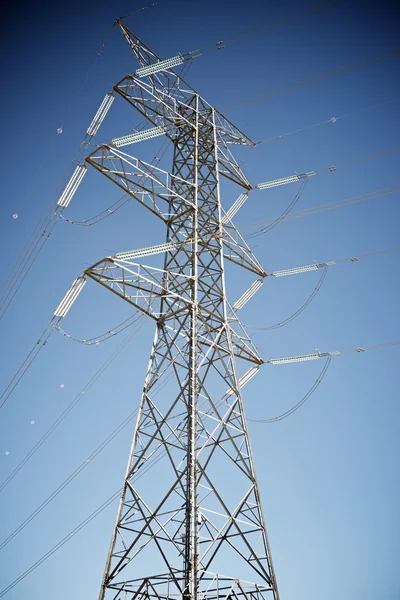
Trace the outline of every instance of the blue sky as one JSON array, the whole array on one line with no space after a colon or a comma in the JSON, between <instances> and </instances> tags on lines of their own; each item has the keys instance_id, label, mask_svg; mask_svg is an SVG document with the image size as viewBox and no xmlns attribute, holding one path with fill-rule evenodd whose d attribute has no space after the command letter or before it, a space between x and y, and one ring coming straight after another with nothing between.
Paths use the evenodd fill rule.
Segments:
<instances>
[{"instance_id":1,"label":"blue sky","mask_svg":"<svg viewBox=\"0 0 400 600\"><path fill-rule=\"evenodd\" d=\"M340 592L350 598L393 600L400 597L397 557L399 552L399 419L397 373L399 350L395 347L334 357L323 383L305 405L288 419L276 424L248 424L281 599L334 600ZM231 103L394 48L399 15L384 2L374 7L348 0L326 10L205 54L194 61L186 77L193 87L257 142L352 112L356 115L235 152L251 184L316 169L294 211L394 186L398 183L398 152L331 172L327 168L398 146L399 100L361 113L361 109L400 98L398 58L386 61L239 108ZM4 280L45 207L70 177L72 158L105 92L137 66L118 30L113 30L99 59L92 64L115 19L141 7L140 3L117 2L29 6L14 2L5 19L3 35L3 200L0 207L1 248ZM57 430L0 494L1 543L102 441L138 404L153 336L153 324L144 320L143 326ZM73 279L89 265L115 252L164 242L163 228L133 200L117 213L93 227L79 227L59 222L0 324L2 344L1 385L3 389L39 337ZM271 331L254 331L254 341L267 358L348 348L398 339L398 253L330 267L323 287L307 310L286 327ZM0 425L0 480L6 478L119 345L124 333L99 346L78 346L55 332L2 410ZM398 246L399 196L391 195L337 210L282 223L269 233L248 241L267 272L371 252ZM5 588L121 486L132 434L132 423L2 551L0 589ZM308 6L307 2L192 2L164 0L156 8L129 17L126 24L163 58L205 47ZM116 511L115 503L5 596L10 600L22 598L93 598L97 595ZM252 418L269 418L295 405L319 376L322 362L265 367L244 391L246 414ZM268 280L241 314L244 325L262 327L281 321L299 308L313 290L320 274L314 273ZM88 338L109 329L130 315L129 308L90 281L62 326L76 337ZM106 208L122 194L91 169L64 216L81 221ZM254 190L234 221L238 226L279 215L291 201L298 188L290 185L264 191ZM116 101L96 139L98 144L132 131L142 119L121 100ZM234 301L251 281L251 276L227 269L229 298ZM149 161L159 152L159 139L128 148L133 155ZM222 205L229 208L241 190L223 182ZM168 170L171 158L170 149L160 165Z\"/></svg>"}]
</instances>

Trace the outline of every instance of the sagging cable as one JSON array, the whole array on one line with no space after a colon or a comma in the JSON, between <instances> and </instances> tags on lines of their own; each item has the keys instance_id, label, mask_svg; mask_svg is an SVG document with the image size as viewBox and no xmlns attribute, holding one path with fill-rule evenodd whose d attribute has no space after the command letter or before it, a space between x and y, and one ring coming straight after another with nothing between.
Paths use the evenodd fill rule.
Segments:
<instances>
[{"instance_id":1,"label":"sagging cable","mask_svg":"<svg viewBox=\"0 0 400 600\"><path fill-rule=\"evenodd\" d=\"M52 333L59 325L60 320L65 316L83 288L86 282L85 276L80 276L75 280L65 296L56 309L53 317L40 337L18 369L11 380L3 391L0 396L0 410L4 405L38 355L47 343Z\"/></svg>"},{"instance_id":2,"label":"sagging cable","mask_svg":"<svg viewBox=\"0 0 400 600\"><path fill-rule=\"evenodd\" d=\"M125 320L106 332L102 333L97 336L87 339L80 339L73 336L60 327L59 323L55 324L54 328L58 330L63 336L76 342L87 346L98 345L117 335L123 331L127 329L136 323L143 315L143 314L136 315L140 311L135 311L135 313Z\"/></svg>"},{"instance_id":3,"label":"sagging cable","mask_svg":"<svg viewBox=\"0 0 400 600\"><path fill-rule=\"evenodd\" d=\"M256 237L259 235L264 234L270 231L286 219L288 215L299 200L304 190L308 180L308 177L304 177L306 178L299 180L301 181L300 186L293 199L282 213L275 220L265 227L259 231L251 234L247 235L247 238L251 238Z\"/></svg>"},{"instance_id":4,"label":"sagging cable","mask_svg":"<svg viewBox=\"0 0 400 600\"><path fill-rule=\"evenodd\" d=\"M290 416L300 408L310 397L321 383L329 367L331 360L331 356L327 356L327 359L324 365L322 370L314 383L307 393L302 397L300 401L291 408L283 413L274 417L266 419L256 419L247 417L247 421L258 423L271 423L280 421Z\"/></svg>"},{"instance_id":5,"label":"sagging cable","mask_svg":"<svg viewBox=\"0 0 400 600\"><path fill-rule=\"evenodd\" d=\"M328 266L325 266L322 274L316 286L311 294L305 302L291 315L285 319L271 326L264 327L260 327L246 326L250 329L261 331L264 331L277 329L286 325L293 320L303 312L309 305L315 297L320 290L324 281L326 277L327 271Z\"/></svg>"},{"instance_id":6,"label":"sagging cable","mask_svg":"<svg viewBox=\"0 0 400 600\"><path fill-rule=\"evenodd\" d=\"M266 364L285 364L297 362L301 362L323 358L327 358L321 372L311 388L302 398L300 401L287 411L275 417L264 419L247 418L248 421L259 423L271 423L280 421L290 416L295 412L307 401L317 388L322 381L326 373L331 362L332 357L340 354L356 352L359 353L369 350L392 346L400 344L400 340L394 341L343 350L334 351L322 353L318 352L314 354L304 355L293 357L274 359L270 359Z\"/></svg>"}]
</instances>

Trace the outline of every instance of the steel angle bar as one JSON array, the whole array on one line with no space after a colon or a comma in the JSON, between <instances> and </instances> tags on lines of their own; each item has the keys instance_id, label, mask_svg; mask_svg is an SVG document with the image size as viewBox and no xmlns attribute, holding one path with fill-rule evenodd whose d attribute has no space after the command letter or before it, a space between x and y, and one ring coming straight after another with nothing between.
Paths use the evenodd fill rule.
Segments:
<instances>
[{"instance_id":1,"label":"steel angle bar","mask_svg":"<svg viewBox=\"0 0 400 600\"><path fill-rule=\"evenodd\" d=\"M246 493L242 500L238 503L236 507L233 511L229 511L227 507L220 497L215 488L214 491L219 498L221 505L225 508L227 516L227 520L223 526L218 530L218 538L224 530L224 536L220 539L215 539L212 544L209 545L201 555L201 560L204 560L204 557L208 554L212 547L216 542L219 547L223 539L225 539L230 529L235 525L238 532L244 542L247 546L249 545L247 541L238 527L235 521L236 515L240 513L240 511L255 487L253 482L253 484Z\"/></svg>"},{"instance_id":2,"label":"steel angle bar","mask_svg":"<svg viewBox=\"0 0 400 600\"><path fill-rule=\"evenodd\" d=\"M216 129L219 135L224 139L225 143L229 143L250 146L254 147L256 144L245 134L232 123L223 115L217 110L215 110L215 119Z\"/></svg>"},{"instance_id":3,"label":"steel angle bar","mask_svg":"<svg viewBox=\"0 0 400 600\"><path fill-rule=\"evenodd\" d=\"M174 87L162 86L159 88L152 84L130 75L128 75L112 88L157 127L162 120L162 125L168 129L167 136L173 139L174 129L167 128L167 124L184 123L193 128L193 124L184 116L184 109L190 107L189 103L194 94L188 94L187 98L182 94L182 90Z\"/></svg>"},{"instance_id":4,"label":"steel angle bar","mask_svg":"<svg viewBox=\"0 0 400 600\"><path fill-rule=\"evenodd\" d=\"M267 275L261 264L257 260L250 249L237 230L232 224L224 227L223 241L224 257L233 262L262 277Z\"/></svg>"},{"instance_id":5,"label":"steel angle bar","mask_svg":"<svg viewBox=\"0 0 400 600\"><path fill-rule=\"evenodd\" d=\"M150 180L153 187L148 188L139 182L136 184L164 200L169 197L179 197L184 203L193 208L193 204L185 197L181 195L174 189L170 186L177 184L183 184L190 187L196 187L193 182L185 180L178 176L167 172L149 163L131 156L115 148L110 148L111 152L122 161L132 167L133 171L130 175L138 176L146 180ZM167 194L162 194L157 191L158 187L167 191Z\"/></svg>"},{"instance_id":6,"label":"steel angle bar","mask_svg":"<svg viewBox=\"0 0 400 600\"><path fill-rule=\"evenodd\" d=\"M159 301L162 294L162 288L158 287L155 282L145 278L138 274L134 274L136 278L126 279L123 270L120 278L115 275L115 269L101 267L99 268L92 268L85 271L85 275L96 281L146 314L157 320L160 315L153 310L152 306L155 301ZM133 294L128 292L129 289L138 290Z\"/></svg>"},{"instance_id":7,"label":"steel angle bar","mask_svg":"<svg viewBox=\"0 0 400 600\"><path fill-rule=\"evenodd\" d=\"M239 357L250 361L260 365L264 362L258 353L255 347L247 335L241 337L232 327L230 323L229 326L231 332L232 342L234 350L234 354ZM236 323L242 330L245 333L244 329L240 321L236 320Z\"/></svg>"},{"instance_id":8,"label":"steel angle bar","mask_svg":"<svg viewBox=\"0 0 400 600\"><path fill-rule=\"evenodd\" d=\"M131 266L137 267L148 273L149 277L153 273L158 273L162 276L169 274L181 279L186 282L193 279L192 275L188 275L171 270L167 270L134 262L129 261L127 260L117 259L114 257L108 257L106 260L113 264L117 265L118 267L129 271L128 265Z\"/></svg>"},{"instance_id":9,"label":"steel angle bar","mask_svg":"<svg viewBox=\"0 0 400 600\"><path fill-rule=\"evenodd\" d=\"M95 168L121 188L125 192L158 217L165 223L167 218L157 202L153 190L141 184L140 176L144 181L144 176L136 172L131 173L125 169L124 161L115 155L109 146L102 146L86 158L86 162ZM115 164L118 160L120 164L120 169L117 168Z\"/></svg>"},{"instance_id":10,"label":"steel angle bar","mask_svg":"<svg viewBox=\"0 0 400 600\"><path fill-rule=\"evenodd\" d=\"M171 175L155 167L108 146L104 145L87 157L86 161L115 183L132 197L158 217L165 222L180 216L181 212L174 214L165 214L158 204L156 199L160 198L167 203L169 210L171 199L178 197L182 200L182 210L192 207L192 203L169 186L183 181L178 177ZM190 187L192 182L183 182ZM120 164L118 168L116 163Z\"/></svg>"},{"instance_id":11,"label":"steel angle bar","mask_svg":"<svg viewBox=\"0 0 400 600\"><path fill-rule=\"evenodd\" d=\"M243 520L245 519L240 519L236 517L228 517L227 522L226 521L225 526L231 518L234 519L237 523L241 523L246 525L250 527L253 527L257 529L260 529L260 525L258 524L253 523L249 521ZM204 512L209 512L216 515L217 516L225 517L227 516L222 513L220 513L216 511L213 511L209 509L204 509L203 508Z\"/></svg>"},{"instance_id":12,"label":"steel angle bar","mask_svg":"<svg viewBox=\"0 0 400 600\"><path fill-rule=\"evenodd\" d=\"M136 287L145 291L150 291L145 288L141 288L142 284L146 284L157 290L157 295L160 297L171 297L181 301L186 306L191 305L191 300L182 296L173 290L169 289L163 280L163 276L167 273L165 270L138 264L139 263L126 262L116 259L112 259L112 263L121 269L124 273L126 272L138 278L138 282L131 282L125 278L123 281L124 285ZM174 275L180 278L186 282L190 279L190 276L175 273ZM156 277L156 274L160 276L159 281ZM130 267L135 267L138 269L134 270ZM168 274L172 274L170 270Z\"/></svg>"},{"instance_id":13,"label":"steel angle bar","mask_svg":"<svg viewBox=\"0 0 400 600\"><path fill-rule=\"evenodd\" d=\"M247 190L251 190L252 187L235 159L227 147L222 137L218 142L217 147L217 151L219 166L219 173L241 186Z\"/></svg>"}]
</instances>

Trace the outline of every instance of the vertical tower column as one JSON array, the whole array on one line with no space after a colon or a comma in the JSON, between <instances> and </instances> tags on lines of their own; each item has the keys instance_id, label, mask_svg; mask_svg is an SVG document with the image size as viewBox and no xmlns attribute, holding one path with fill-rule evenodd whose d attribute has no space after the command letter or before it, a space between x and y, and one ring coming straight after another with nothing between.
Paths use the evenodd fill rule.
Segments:
<instances>
[{"instance_id":1,"label":"vertical tower column","mask_svg":"<svg viewBox=\"0 0 400 600\"><path fill-rule=\"evenodd\" d=\"M229 143L251 144L250 140L171 70L161 71L147 76L128 76L113 88L156 126L162 124L173 145L172 177L164 184L165 173L109 145L101 146L86 160L166 223L166 250L163 268L157 269L129 261L128 253L107 258L87 270L86 274L155 319L156 330L115 525L106 564L99 600L279 600L241 396L241 381L247 381L249 370L253 372L263 362L226 298L224 258L260 276L266 275L232 223L222 217L219 188L220 173L246 190L251 187L227 148ZM156 70L159 58L123 26L123 32L141 65L153 65Z\"/></svg>"}]
</instances>

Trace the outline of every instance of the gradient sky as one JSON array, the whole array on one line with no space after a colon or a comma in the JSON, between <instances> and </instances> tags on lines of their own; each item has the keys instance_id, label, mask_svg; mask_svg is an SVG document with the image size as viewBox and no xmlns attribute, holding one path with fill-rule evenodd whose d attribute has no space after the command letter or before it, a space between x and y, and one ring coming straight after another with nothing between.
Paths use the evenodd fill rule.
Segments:
<instances>
[{"instance_id":1,"label":"gradient sky","mask_svg":"<svg viewBox=\"0 0 400 600\"><path fill-rule=\"evenodd\" d=\"M371 6L348 0L312 16L281 25L215 52L215 43L310 6L305 2L162 1L157 7L128 17L126 24L163 58L205 47L211 49L193 62L186 79L207 99L257 142L306 127L305 131L234 152L251 183L322 169L309 181L294 211L398 185L398 152L348 167L340 164L398 147L400 89L398 59L391 59L251 104L234 102L394 48L399 27L398 13L385 1ZM281 599L336 600L339 595L353 600L400 599L399 557L399 464L398 347L334 357L323 383L305 405L290 418L275 424L248 423ZM104 94L137 65L118 30L109 31L115 19L143 6L137 2L11 4L2 21L3 200L0 207L0 245L5 279L42 212L71 176L71 161ZM271 331L254 331L287 318L308 298L321 273L268 280L240 316L266 358L338 350L399 339L398 314L398 253L332 266L316 299L298 318L284 328ZM144 320L143 326L57 430L0 495L0 544L101 442L138 405L153 335L153 324ZM2 350L1 389L5 387L42 332L73 279L89 265L112 253L164 242L163 228L133 200L117 213L94 227L75 227L60 221L0 324ZM54 333L0 414L0 481L6 478L119 345L124 333L101 345L87 348ZM373 252L399 245L399 195L391 195L341 209L283 223L269 233L248 241L267 272ZM1 551L0 591L18 577L113 493L122 482L132 434L132 423L47 507ZM115 502L4 597L9 600L97 598L117 506ZM251 418L271 418L296 404L317 379L323 361L281 366L265 365L244 392L246 415ZM63 325L68 332L85 339L109 329L130 315L128 307L90 281ZM109 206L122 194L92 169L64 216L74 220L85 219ZM235 220L237 226L279 215L291 201L298 188L289 186L263 191L254 190ZM116 101L96 139L98 144L130 132L142 119L121 100ZM228 268L228 295L233 302L253 280L248 274L238 277ZM157 154L160 140L126 148L133 155L150 161ZM223 207L229 207L240 193L238 187L222 182ZM332 123L308 127L351 112L357 113ZM168 170L172 156L169 150L160 165ZM109 39L99 59L95 59L107 35Z\"/></svg>"}]
</instances>

